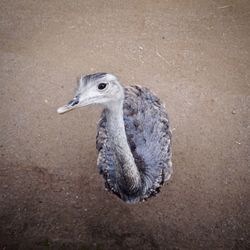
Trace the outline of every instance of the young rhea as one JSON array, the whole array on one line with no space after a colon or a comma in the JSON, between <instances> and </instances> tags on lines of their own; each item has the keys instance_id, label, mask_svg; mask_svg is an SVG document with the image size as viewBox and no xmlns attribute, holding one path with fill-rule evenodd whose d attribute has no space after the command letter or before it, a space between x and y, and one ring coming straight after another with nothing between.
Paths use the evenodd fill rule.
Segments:
<instances>
[{"instance_id":1,"label":"young rhea","mask_svg":"<svg viewBox=\"0 0 250 250\"><path fill-rule=\"evenodd\" d=\"M74 98L66 105L56 111L61 114L74 109L92 104L101 104L104 108L97 128L96 147L99 152L97 163L99 169L105 180L105 186L124 201L130 203L134 203L142 201L158 193L161 185L170 178L172 173L171 152L171 132L169 126L169 120L166 112L158 97L157 97L145 87L135 86L123 87L114 75L106 73L95 73L97 74L88 75L81 77L79 86Z\"/></svg>"}]
</instances>

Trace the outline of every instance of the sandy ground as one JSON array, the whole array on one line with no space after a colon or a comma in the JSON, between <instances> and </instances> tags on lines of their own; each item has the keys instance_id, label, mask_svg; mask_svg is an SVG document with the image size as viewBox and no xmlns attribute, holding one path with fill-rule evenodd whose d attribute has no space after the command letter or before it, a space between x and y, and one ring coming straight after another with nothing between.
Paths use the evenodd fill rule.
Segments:
<instances>
[{"instance_id":1,"label":"sandy ground","mask_svg":"<svg viewBox=\"0 0 250 250\"><path fill-rule=\"evenodd\" d=\"M0 5L0 63L1 93L0 148L1 154L0 169L0 249L199 249L250 249L250 174L249 169L250 55L250 4L248 0L230 1L174 0L138 1L134 0L66 1L61 0L45 1L18 0L14 1L1 0ZM96 168L95 132L101 109L93 106L60 116L56 113L56 109L71 99L76 85L76 79L79 75L99 71L111 72L117 75L123 84L140 84L148 87L158 94L165 103L171 119L173 131L173 154L174 174L169 184L164 186L158 196L138 205L128 205L104 190L103 181Z\"/></svg>"}]
</instances>

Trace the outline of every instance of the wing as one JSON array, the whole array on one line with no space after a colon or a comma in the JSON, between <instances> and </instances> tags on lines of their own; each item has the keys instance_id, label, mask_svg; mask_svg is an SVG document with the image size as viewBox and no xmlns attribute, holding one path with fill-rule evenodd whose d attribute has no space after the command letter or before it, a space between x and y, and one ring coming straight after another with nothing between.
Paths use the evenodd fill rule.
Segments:
<instances>
[{"instance_id":1,"label":"wing","mask_svg":"<svg viewBox=\"0 0 250 250\"><path fill-rule=\"evenodd\" d=\"M146 88L138 86L133 86L125 88L124 113L124 118L125 128L129 145L142 178L144 189L143 198L146 198L157 193L164 181L169 179L172 173L171 154L171 132L169 126L169 120L164 107L157 96L154 95L151 91ZM106 181L106 186L117 194L118 190L115 184L115 158L111 149L107 134L106 125L106 117L105 110L102 114L99 124L96 145L99 152L98 161L98 166Z\"/></svg>"},{"instance_id":2,"label":"wing","mask_svg":"<svg viewBox=\"0 0 250 250\"><path fill-rule=\"evenodd\" d=\"M125 92L126 96L124 104L124 119L127 136L136 164L141 172L144 188L145 196L149 196L158 192L160 185L162 185L164 181L169 179L172 173L171 154L171 132L169 126L169 120L164 107L157 96L152 93L149 89L138 86L127 87Z\"/></svg>"}]
</instances>

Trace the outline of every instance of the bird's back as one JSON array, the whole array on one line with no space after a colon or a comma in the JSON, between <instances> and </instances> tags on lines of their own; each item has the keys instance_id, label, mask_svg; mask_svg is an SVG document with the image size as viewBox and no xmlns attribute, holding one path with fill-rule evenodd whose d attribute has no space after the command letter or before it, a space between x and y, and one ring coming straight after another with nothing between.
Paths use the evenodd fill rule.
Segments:
<instances>
[{"instance_id":1,"label":"bird's back","mask_svg":"<svg viewBox=\"0 0 250 250\"><path fill-rule=\"evenodd\" d=\"M169 126L169 119L164 107L157 96L154 95L151 91L146 88L138 86L125 87L125 96L123 108L124 114L124 121L127 138L129 145L142 179L142 186L141 195L139 200L143 200L155 194L159 191L159 187L164 183L164 181L169 179L172 173L171 152L171 132ZM97 133L96 143L99 154L97 164L101 174L103 174L106 181L106 187L119 196L120 196L116 182L115 163L115 157L111 147L106 125L106 112L104 109L99 123Z\"/></svg>"}]
</instances>

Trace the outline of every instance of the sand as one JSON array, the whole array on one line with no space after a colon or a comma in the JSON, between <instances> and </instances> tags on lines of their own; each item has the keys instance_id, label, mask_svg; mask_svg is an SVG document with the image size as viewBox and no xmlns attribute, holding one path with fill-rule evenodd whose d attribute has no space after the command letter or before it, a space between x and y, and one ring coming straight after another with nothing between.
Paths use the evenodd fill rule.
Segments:
<instances>
[{"instance_id":1,"label":"sand","mask_svg":"<svg viewBox=\"0 0 250 250\"><path fill-rule=\"evenodd\" d=\"M194 0L178 1L174 0L140 1L103 0L97 1L61 1L1 0L0 5L0 74L1 88L0 129L0 249L199 249L250 249L250 170L249 166L250 154L249 126L250 122L250 2L246 0L232 1L205 1ZM173 131L173 159L174 173L169 183L162 188L160 194L144 203L133 205L126 204L104 189L104 181L97 171L95 143L96 126L101 111L101 107L87 107L60 116L55 110L70 100L73 95L77 77L83 74L102 71L116 74L124 85L139 84L150 88L165 102Z\"/></svg>"}]
</instances>

